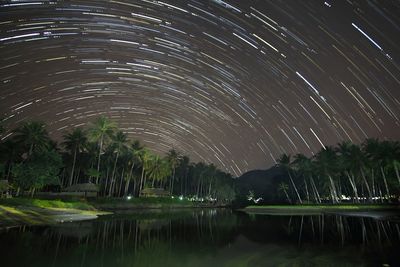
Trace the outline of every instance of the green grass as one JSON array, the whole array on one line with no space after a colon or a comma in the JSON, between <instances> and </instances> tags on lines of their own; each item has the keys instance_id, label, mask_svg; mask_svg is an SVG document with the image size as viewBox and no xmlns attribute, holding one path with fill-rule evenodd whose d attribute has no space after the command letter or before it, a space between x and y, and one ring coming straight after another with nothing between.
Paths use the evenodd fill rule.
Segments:
<instances>
[{"instance_id":1,"label":"green grass","mask_svg":"<svg viewBox=\"0 0 400 267\"><path fill-rule=\"evenodd\" d=\"M13 198L9 199L0 199L0 228L8 226L32 224L54 224L60 216L70 216L76 219L79 217L88 217L95 218L97 215L106 214L105 212L98 211L95 207L85 201L72 201L52 200L48 200L29 198Z\"/></svg>"},{"instance_id":2,"label":"green grass","mask_svg":"<svg viewBox=\"0 0 400 267\"><path fill-rule=\"evenodd\" d=\"M257 209L280 210L335 210L367 210L372 209L376 210L377 209L391 209L400 207L395 205L375 204L340 204L330 205L305 204L301 205L252 205L245 208L246 209Z\"/></svg>"},{"instance_id":3,"label":"green grass","mask_svg":"<svg viewBox=\"0 0 400 267\"><path fill-rule=\"evenodd\" d=\"M101 198L95 199L90 201L95 207L107 209L124 209L147 208L152 209L156 208L161 209L165 209L177 207L193 207L196 205L190 201L185 199L181 200L179 198L161 197L142 197L140 198L133 198L129 199L123 198Z\"/></svg>"},{"instance_id":4,"label":"green grass","mask_svg":"<svg viewBox=\"0 0 400 267\"><path fill-rule=\"evenodd\" d=\"M29 207L33 207L47 209L45 208L67 209L91 210L95 210L95 208L91 205L85 201L74 201L52 200L47 200L31 198L11 198L9 199L0 199L0 205L11 206L16 207L20 206Z\"/></svg>"},{"instance_id":5,"label":"green grass","mask_svg":"<svg viewBox=\"0 0 400 267\"><path fill-rule=\"evenodd\" d=\"M141 197L139 198L132 198L128 200L129 199L123 198L98 198L91 201L94 203L122 203L141 204L186 204L193 203L188 200L185 199L181 200L179 198L161 197Z\"/></svg>"}]
</instances>

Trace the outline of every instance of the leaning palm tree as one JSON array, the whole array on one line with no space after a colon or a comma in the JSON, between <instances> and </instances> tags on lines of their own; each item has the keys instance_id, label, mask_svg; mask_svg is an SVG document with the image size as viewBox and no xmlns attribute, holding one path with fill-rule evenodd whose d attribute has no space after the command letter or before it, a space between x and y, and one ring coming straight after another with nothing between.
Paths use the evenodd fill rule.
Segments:
<instances>
[{"instance_id":1,"label":"leaning palm tree","mask_svg":"<svg viewBox=\"0 0 400 267\"><path fill-rule=\"evenodd\" d=\"M170 182L170 192L171 196L173 194L173 190L175 177L176 169L179 164L179 162L181 158L181 156L176 150L172 149L168 151L167 155L167 159L169 163L172 170L172 174Z\"/></svg>"},{"instance_id":2,"label":"leaning palm tree","mask_svg":"<svg viewBox=\"0 0 400 267\"><path fill-rule=\"evenodd\" d=\"M280 167L288 173L289 177L289 178L294 189L298 198L299 202L302 203L302 200L299 193L296 185L293 180L291 173L291 168L290 163L291 165L290 159L290 155L284 154L282 154L280 158L277 159L278 165Z\"/></svg>"},{"instance_id":3,"label":"leaning palm tree","mask_svg":"<svg viewBox=\"0 0 400 267\"><path fill-rule=\"evenodd\" d=\"M28 148L28 156L32 155L33 151L37 149L43 149L48 148L49 144L49 137L47 132L45 123L41 122L33 121L25 122L15 131L15 138L16 142Z\"/></svg>"},{"instance_id":4,"label":"leaning palm tree","mask_svg":"<svg viewBox=\"0 0 400 267\"><path fill-rule=\"evenodd\" d=\"M98 149L97 168L97 172L100 172L100 168L101 154L103 147L104 143L110 139L113 133L116 128L116 124L105 116L100 116L102 117L97 118L94 122L89 130L89 137L90 141L99 143L98 144ZM95 182L98 183L98 177Z\"/></svg>"},{"instance_id":5,"label":"leaning palm tree","mask_svg":"<svg viewBox=\"0 0 400 267\"><path fill-rule=\"evenodd\" d=\"M71 186L73 181L74 173L76 164L77 156L77 155L85 149L87 141L87 137L85 131L78 127L79 128L75 128L72 132L68 133L63 136L64 140L63 144L68 151L72 154L73 154L73 160L71 172L69 182L69 186Z\"/></svg>"}]
</instances>

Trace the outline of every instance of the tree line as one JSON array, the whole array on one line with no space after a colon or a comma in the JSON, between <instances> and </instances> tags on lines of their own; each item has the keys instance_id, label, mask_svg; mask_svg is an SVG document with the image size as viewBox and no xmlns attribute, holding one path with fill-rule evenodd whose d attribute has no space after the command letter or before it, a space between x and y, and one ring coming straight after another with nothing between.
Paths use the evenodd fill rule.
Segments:
<instances>
[{"instance_id":1,"label":"tree line","mask_svg":"<svg viewBox=\"0 0 400 267\"><path fill-rule=\"evenodd\" d=\"M139 196L141 191L145 188L162 188L171 194L223 202L231 202L235 196L232 176L228 173L222 171L213 164L208 164L201 162L193 163L188 156L184 155L173 149L169 150L165 156L156 155L136 140L129 140L126 134L118 128L115 122L106 117L102 116L90 123L87 129L79 127L73 129L63 135L63 140L59 144L50 138L45 123L37 121L26 121L12 131L13 134L0 143L0 176L7 180L17 192L21 190L28 191L33 195L36 190L62 188L82 183L93 183L98 187L100 196L107 197ZM0 131L4 132L4 128L0 127Z\"/></svg>"},{"instance_id":2,"label":"tree line","mask_svg":"<svg viewBox=\"0 0 400 267\"><path fill-rule=\"evenodd\" d=\"M302 154L297 154L292 159L290 155L284 154L277 160L277 166L281 168L287 175L287 179L278 185L278 191L291 203L316 203L327 202L338 203L344 201L350 201L355 203L366 202L381 202L393 200L400 195L400 143L397 141L383 141L373 138L369 138L359 145L348 142L342 142L335 146L327 146L322 149L312 157L307 157Z\"/></svg>"}]
</instances>

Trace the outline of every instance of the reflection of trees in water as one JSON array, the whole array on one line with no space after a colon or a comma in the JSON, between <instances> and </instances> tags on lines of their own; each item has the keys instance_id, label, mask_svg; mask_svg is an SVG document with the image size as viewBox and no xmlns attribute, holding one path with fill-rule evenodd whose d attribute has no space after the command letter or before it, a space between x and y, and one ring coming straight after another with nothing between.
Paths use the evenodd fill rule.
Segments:
<instances>
[{"instance_id":1,"label":"reflection of trees in water","mask_svg":"<svg viewBox=\"0 0 400 267\"><path fill-rule=\"evenodd\" d=\"M285 260L286 266L303 265L327 266L334 262L340 267L350 263L360 265L369 260L370 256L389 250L390 257L397 256L395 249L400 239L399 225L394 222L380 221L367 218L359 218L330 215L320 216L256 216L252 219L247 215L234 213L228 210L199 210L189 211L185 214L167 213L147 213L130 215L106 217L97 221L79 222L48 227L27 227L11 230L0 235L0 245L2 261L7 266L85 266L207 266L275 266Z\"/></svg>"},{"instance_id":2,"label":"reflection of trees in water","mask_svg":"<svg viewBox=\"0 0 400 267\"><path fill-rule=\"evenodd\" d=\"M165 213L141 214L112 218L108 217L98 221L63 224L52 227L31 227L15 229L6 235L12 242L8 250L13 250L14 259L20 260L22 251L29 251L29 255L42 256L30 262L41 262L40 266L51 266L55 264L59 266L131 266L131 263L136 262L143 264L147 261L162 262L175 254L177 258L189 255L191 251L200 251L204 253L213 253L217 247L225 245L233 239L236 222L235 215L230 211L198 210L189 212L185 216ZM27 248L27 244L35 243L33 247ZM4 244L2 239L0 244Z\"/></svg>"},{"instance_id":3,"label":"reflection of trees in water","mask_svg":"<svg viewBox=\"0 0 400 267\"><path fill-rule=\"evenodd\" d=\"M394 242L400 242L400 227L398 222L392 221L380 220L364 217L352 217L337 215L283 216L270 216L260 215L255 219L246 218L246 222L242 224L244 228L243 230L250 239L259 242L269 242L274 241L289 242L298 241L299 246L305 242L314 242L318 241L320 244L329 243L339 243L343 245L347 242L365 245L390 245Z\"/></svg>"}]
</instances>

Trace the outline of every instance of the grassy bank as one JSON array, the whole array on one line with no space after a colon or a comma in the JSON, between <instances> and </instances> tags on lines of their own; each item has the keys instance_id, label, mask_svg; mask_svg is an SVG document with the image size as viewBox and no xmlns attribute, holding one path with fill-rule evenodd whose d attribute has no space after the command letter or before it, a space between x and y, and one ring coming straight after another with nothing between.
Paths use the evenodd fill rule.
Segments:
<instances>
[{"instance_id":1,"label":"grassy bank","mask_svg":"<svg viewBox=\"0 0 400 267\"><path fill-rule=\"evenodd\" d=\"M174 198L164 197L149 197L147 198L133 198L129 199L121 198L100 198L89 201L93 206L99 209L112 210L117 210L140 209L163 209L186 208L192 208L200 205L185 199Z\"/></svg>"},{"instance_id":2,"label":"grassy bank","mask_svg":"<svg viewBox=\"0 0 400 267\"><path fill-rule=\"evenodd\" d=\"M305 204L303 205L255 205L249 206L243 209L243 211L254 214L260 214L283 215L302 215L307 214L309 215L327 213L350 213L352 214L370 212L376 212L391 211L400 212L400 205L376 204L347 204L325 205L319 205Z\"/></svg>"},{"instance_id":3,"label":"grassy bank","mask_svg":"<svg viewBox=\"0 0 400 267\"><path fill-rule=\"evenodd\" d=\"M81 220L97 218L97 215L106 214L98 210L92 205L90 203L83 201L72 201L48 200L25 198L13 198L11 199L0 199L0 227L30 224L51 224L59 222L77 220Z\"/></svg>"}]
</instances>

